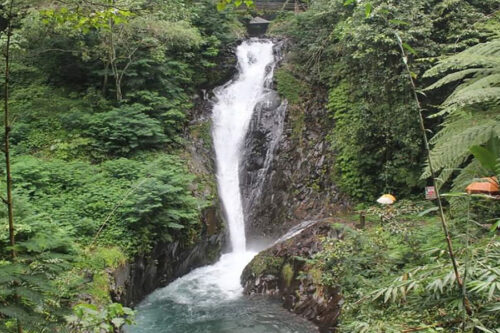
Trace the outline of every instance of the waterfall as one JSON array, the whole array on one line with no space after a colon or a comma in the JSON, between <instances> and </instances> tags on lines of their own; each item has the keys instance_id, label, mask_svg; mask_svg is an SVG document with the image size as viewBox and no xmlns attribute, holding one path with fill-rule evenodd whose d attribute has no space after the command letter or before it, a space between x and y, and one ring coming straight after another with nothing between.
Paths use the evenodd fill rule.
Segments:
<instances>
[{"instance_id":1,"label":"waterfall","mask_svg":"<svg viewBox=\"0 0 500 333\"><path fill-rule=\"evenodd\" d=\"M269 300L243 297L240 276L245 267L257 253L246 250L245 229L239 181L239 171L243 142L256 106L265 99L269 82L272 78L275 61L273 53L273 42L265 40L252 39L242 43L237 49L239 72L235 79L215 91L216 98L213 108L213 137L216 154L218 187L229 228L232 248L232 252L224 254L217 263L197 269L149 295L138 307L137 325L126 328L126 333L292 333L307 333L315 331L312 325L283 309L280 304Z\"/></svg>"},{"instance_id":2,"label":"waterfall","mask_svg":"<svg viewBox=\"0 0 500 333\"><path fill-rule=\"evenodd\" d=\"M213 135L217 164L217 178L219 193L226 215L233 252L246 252L245 229L239 178L239 167L242 154L242 147L246 133L256 105L263 97L265 93L265 84L272 72L269 66L274 64L273 43L269 41L251 40L242 43L237 50L239 73L237 79L215 91L216 101L213 110Z\"/></svg>"}]
</instances>

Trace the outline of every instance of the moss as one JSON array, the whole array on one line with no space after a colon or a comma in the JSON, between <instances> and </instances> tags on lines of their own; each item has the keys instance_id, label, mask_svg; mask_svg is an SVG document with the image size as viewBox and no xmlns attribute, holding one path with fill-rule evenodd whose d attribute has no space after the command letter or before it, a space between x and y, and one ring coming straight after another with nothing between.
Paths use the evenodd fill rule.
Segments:
<instances>
[{"instance_id":1,"label":"moss","mask_svg":"<svg viewBox=\"0 0 500 333\"><path fill-rule=\"evenodd\" d=\"M292 105L289 110L290 110L292 125L292 138L293 140L297 140L299 141L299 145L302 146L302 135L303 131L305 128L305 113L300 107Z\"/></svg>"},{"instance_id":2,"label":"moss","mask_svg":"<svg viewBox=\"0 0 500 333\"><path fill-rule=\"evenodd\" d=\"M103 271L100 272L96 272L93 276L92 282L89 283L87 291L91 296L92 299L98 304L107 304L111 302L110 293L110 278L107 272Z\"/></svg>"},{"instance_id":3,"label":"moss","mask_svg":"<svg viewBox=\"0 0 500 333\"><path fill-rule=\"evenodd\" d=\"M265 253L261 253L254 258L250 264L250 268L252 272L257 276L263 273L271 274L279 276L280 271L282 266L284 262L284 258L280 257L276 257Z\"/></svg>"},{"instance_id":4,"label":"moss","mask_svg":"<svg viewBox=\"0 0 500 333\"><path fill-rule=\"evenodd\" d=\"M103 270L107 268L115 269L125 264L127 260L127 257L123 251L118 247L100 247L100 246L91 250L87 248L84 252L84 256L83 259L80 263L79 267L86 269L99 270Z\"/></svg>"},{"instance_id":5,"label":"moss","mask_svg":"<svg viewBox=\"0 0 500 333\"><path fill-rule=\"evenodd\" d=\"M321 269L317 268L311 268L310 270L309 268L308 274L313 282L316 284L321 285L323 281L323 273Z\"/></svg>"},{"instance_id":6,"label":"moss","mask_svg":"<svg viewBox=\"0 0 500 333\"><path fill-rule=\"evenodd\" d=\"M191 126L190 128L190 132L191 136L195 139L199 139L203 141L203 146L207 149L211 149L212 145L211 124L211 123L208 119L207 121L201 122Z\"/></svg>"},{"instance_id":7,"label":"moss","mask_svg":"<svg viewBox=\"0 0 500 333\"><path fill-rule=\"evenodd\" d=\"M290 104L297 104L301 101L303 96L308 93L308 89L306 84L295 77L292 72L285 68L281 68L276 71L277 89L279 94L283 97L287 99Z\"/></svg>"},{"instance_id":8,"label":"moss","mask_svg":"<svg viewBox=\"0 0 500 333\"><path fill-rule=\"evenodd\" d=\"M281 269L283 280L285 281L286 287L290 287L292 280L294 276L294 271L292 266L288 263L287 263L282 267L282 271Z\"/></svg>"},{"instance_id":9,"label":"moss","mask_svg":"<svg viewBox=\"0 0 500 333\"><path fill-rule=\"evenodd\" d=\"M78 272L90 272L92 277L90 282L84 286L85 290L84 293L89 294L94 302L100 305L111 303L110 293L111 277L108 270L114 270L126 263L127 257L123 251L118 246L110 247L99 246L92 249L85 249L82 254L82 260L75 266L78 268ZM80 278L80 273L76 275L70 274L66 278L71 280Z\"/></svg>"}]
</instances>

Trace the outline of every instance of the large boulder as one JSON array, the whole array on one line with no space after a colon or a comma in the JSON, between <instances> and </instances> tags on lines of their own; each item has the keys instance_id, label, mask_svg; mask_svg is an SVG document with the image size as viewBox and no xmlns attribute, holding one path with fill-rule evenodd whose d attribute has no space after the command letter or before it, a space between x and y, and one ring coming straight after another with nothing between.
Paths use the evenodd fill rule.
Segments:
<instances>
[{"instance_id":1,"label":"large boulder","mask_svg":"<svg viewBox=\"0 0 500 333\"><path fill-rule=\"evenodd\" d=\"M322 250L321 239L325 237L339 239L343 237L343 231L332 227L332 219L324 219L308 227L292 238L276 244L270 248L260 253L247 265L242 274L241 279L245 294L250 295L258 294L279 297L282 301L284 307L314 322L322 333L333 332L337 324L337 319L340 314L342 299L339 288L325 287L321 281L321 272L307 263L308 259L312 259L318 252Z\"/></svg>"}]
</instances>

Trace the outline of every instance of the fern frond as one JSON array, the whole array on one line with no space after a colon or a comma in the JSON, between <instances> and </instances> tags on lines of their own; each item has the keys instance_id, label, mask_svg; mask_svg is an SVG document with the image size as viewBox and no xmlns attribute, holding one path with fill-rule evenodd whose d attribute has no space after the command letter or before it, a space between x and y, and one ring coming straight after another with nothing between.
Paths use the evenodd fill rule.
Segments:
<instances>
[{"instance_id":1,"label":"fern frond","mask_svg":"<svg viewBox=\"0 0 500 333\"><path fill-rule=\"evenodd\" d=\"M455 94L460 94L482 89L492 88L496 87L500 87L500 67L498 71L488 71L488 74L483 76L476 76L468 80L463 84L456 89Z\"/></svg>"},{"instance_id":2,"label":"fern frond","mask_svg":"<svg viewBox=\"0 0 500 333\"><path fill-rule=\"evenodd\" d=\"M430 141L433 146L430 154L430 158L437 172L440 172L441 185L449 179L456 169L464 167L464 164L471 157L470 148L475 145L482 146L493 137L500 137L500 38L486 43L479 44L441 61L434 67L425 73L426 78L446 74L448 74L427 88L427 90L438 88L450 83L462 81L459 85L441 106L441 110L430 117L446 116L441 129ZM427 165L421 178L426 178L430 176L430 171ZM464 181L464 177L460 177L460 183Z\"/></svg>"},{"instance_id":3,"label":"fern frond","mask_svg":"<svg viewBox=\"0 0 500 333\"><path fill-rule=\"evenodd\" d=\"M427 71L424 75L424 77L435 77L446 73L452 71L462 70L468 68L498 68L500 65L500 40L494 40L489 42L476 45L465 50L457 54L440 61L437 65Z\"/></svg>"},{"instance_id":4,"label":"fern frond","mask_svg":"<svg viewBox=\"0 0 500 333\"><path fill-rule=\"evenodd\" d=\"M463 192L467 186L471 183L471 181L478 178L485 173L478 160L474 160L463 169L462 169L459 175L454 179L453 183L452 192Z\"/></svg>"},{"instance_id":5,"label":"fern frond","mask_svg":"<svg viewBox=\"0 0 500 333\"><path fill-rule=\"evenodd\" d=\"M500 101L500 87L481 88L475 89L472 87L467 89L465 88L461 89L455 93L450 96L443 104L443 112L440 114L449 114L460 108L465 108L473 106L479 104L498 104Z\"/></svg>"},{"instance_id":6,"label":"fern frond","mask_svg":"<svg viewBox=\"0 0 500 333\"><path fill-rule=\"evenodd\" d=\"M483 70L479 68L473 68L471 69L467 69L456 72L448 75L442 78L433 84L423 90L432 90L457 81L462 80L478 72Z\"/></svg>"},{"instance_id":7,"label":"fern frond","mask_svg":"<svg viewBox=\"0 0 500 333\"><path fill-rule=\"evenodd\" d=\"M477 122L471 124L469 119L464 118L450 124L449 125L450 128L446 128L441 132L437 138L432 140L434 147L430 155L431 160L436 171L442 170L439 177L443 183L447 181L453 172L459 167L471 156L470 147L476 145L483 145L500 132L500 122L495 119L484 118L475 120ZM430 170L427 165L421 178L428 178L430 175Z\"/></svg>"}]
</instances>

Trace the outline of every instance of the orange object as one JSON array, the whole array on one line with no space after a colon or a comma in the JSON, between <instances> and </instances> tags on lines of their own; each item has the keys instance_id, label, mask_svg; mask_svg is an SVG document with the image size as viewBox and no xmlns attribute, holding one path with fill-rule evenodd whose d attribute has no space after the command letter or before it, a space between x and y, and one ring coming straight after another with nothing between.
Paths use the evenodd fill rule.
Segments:
<instances>
[{"instance_id":1,"label":"orange object","mask_svg":"<svg viewBox=\"0 0 500 333\"><path fill-rule=\"evenodd\" d=\"M466 190L468 194L500 194L499 186L498 181L496 177L490 177L486 178L481 178L481 181L471 183L469 186L467 186Z\"/></svg>"}]
</instances>

